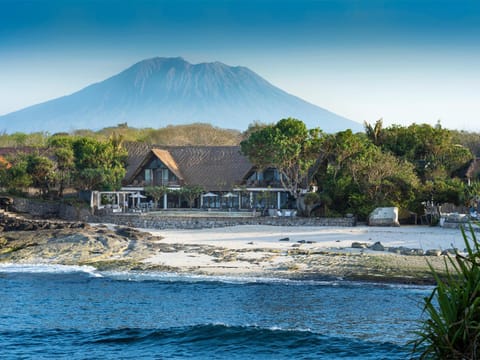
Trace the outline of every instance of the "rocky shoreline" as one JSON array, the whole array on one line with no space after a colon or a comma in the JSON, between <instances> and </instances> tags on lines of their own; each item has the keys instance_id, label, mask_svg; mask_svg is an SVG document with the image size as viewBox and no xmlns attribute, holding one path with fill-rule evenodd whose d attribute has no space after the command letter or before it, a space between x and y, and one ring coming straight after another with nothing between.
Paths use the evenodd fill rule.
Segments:
<instances>
[{"instance_id":1,"label":"rocky shoreline","mask_svg":"<svg viewBox=\"0 0 480 360\"><path fill-rule=\"evenodd\" d=\"M244 241L240 247L218 245L175 242L175 240L166 242L163 237L132 228L117 226L92 226L85 223L74 223L45 220L33 220L3 216L0 226L0 263L37 264L90 265L100 270L157 271L207 275L265 277L297 279L338 279L413 284L432 284L434 280L430 273L428 262L439 271L445 270L445 256L425 256L421 254L390 252L378 242L370 246L364 243L354 243L348 248L317 248L314 242L301 241L288 244L285 238L281 247Z\"/></svg>"}]
</instances>

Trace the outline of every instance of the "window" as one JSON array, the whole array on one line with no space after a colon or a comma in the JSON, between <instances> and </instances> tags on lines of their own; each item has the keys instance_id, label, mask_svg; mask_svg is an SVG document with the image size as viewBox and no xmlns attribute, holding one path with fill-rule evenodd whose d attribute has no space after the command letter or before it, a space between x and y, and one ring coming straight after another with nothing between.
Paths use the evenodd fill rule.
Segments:
<instances>
[{"instance_id":1,"label":"window","mask_svg":"<svg viewBox=\"0 0 480 360\"><path fill-rule=\"evenodd\" d=\"M152 185L153 180L152 175L152 170L150 169L145 169L145 181L146 185Z\"/></svg>"}]
</instances>

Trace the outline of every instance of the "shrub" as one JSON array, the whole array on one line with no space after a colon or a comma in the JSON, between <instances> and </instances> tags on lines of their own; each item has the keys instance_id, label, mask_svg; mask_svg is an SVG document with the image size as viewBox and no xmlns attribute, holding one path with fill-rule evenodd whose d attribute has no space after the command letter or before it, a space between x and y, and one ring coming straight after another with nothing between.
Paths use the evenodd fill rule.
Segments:
<instances>
[{"instance_id":1,"label":"shrub","mask_svg":"<svg viewBox=\"0 0 480 360\"><path fill-rule=\"evenodd\" d=\"M430 264L431 271L437 283L431 295L425 299L425 305L424 310L428 316L420 330L416 332L418 338L413 343L413 352L423 359L475 359L479 356L480 334L480 245L477 240L472 226L470 226L469 237L463 228L462 233L465 243L467 254L463 256L457 252L454 257L448 257L445 261L446 272L444 276L440 276Z\"/></svg>"}]
</instances>

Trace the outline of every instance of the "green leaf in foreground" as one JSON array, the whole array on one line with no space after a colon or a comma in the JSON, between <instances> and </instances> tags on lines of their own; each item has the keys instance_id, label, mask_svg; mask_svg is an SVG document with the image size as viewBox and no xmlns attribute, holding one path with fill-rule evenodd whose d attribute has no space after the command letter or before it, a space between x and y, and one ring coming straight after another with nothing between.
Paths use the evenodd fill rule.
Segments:
<instances>
[{"instance_id":1,"label":"green leaf in foreground","mask_svg":"<svg viewBox=\"0 0 480 360\"><path fill-rule=\"evenodd\" d=\"M421 327L416 333L417 339L413 341L413 353L421 359L460 359L471 360L480 358L480 246L473 228L470 224L468 234L462 227L462 234L466 248L466 255L462 255L457 251L455 256L446 257L445 262L446 273L441 276L429 265L437 284L430 296L425 299L425 311L427 318Z\"/></svg>"}]
</instances>

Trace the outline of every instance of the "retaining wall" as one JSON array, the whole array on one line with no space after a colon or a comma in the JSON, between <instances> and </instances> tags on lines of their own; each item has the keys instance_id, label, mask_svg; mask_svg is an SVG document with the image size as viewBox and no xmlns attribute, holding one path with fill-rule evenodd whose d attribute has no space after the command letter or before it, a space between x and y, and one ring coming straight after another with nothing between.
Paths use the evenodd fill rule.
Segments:
<instances>
[{"instance_id":1,"label":"retaining wall","mask_svg":"<svg viewBox=\"0 0 480 360\"><path fill-rule=\"evenodd\" d=\"M349 227L356 226L356 219L353 217L335 218L314 218L292 217L230 217L226 216L198 217L179 216L178 213L174 216L151 215L147 213L110 214L96 215L91 214L90 209L78 207L58 202L48 202L15 197L12 210L21 213L28 213L33 216L46 219L53 218L58 218L70 221L80 221L96 223L108 223L142 228L163 229L191 229L214 228L241 225L262 225L285 226L328 226Z\"/></svg>"},{"instance_id":2,"label":"retaining wall","mask_svg":"<svg viewBox=\"0 0 480 360\"><path fill-rule=\"evenodd\" d=\"M221 217L183 217L179 216L171 217L157 215L153 216L146 214L114 214L103 216L90 216L89 222L110 223L120 225L126 225L140 228L163 229L191 229L214 228L225 227L239 225L262 225L285 226L327 226L350 227L357 225L355 217L343 218L309 218L295 217L291 218L273 217L253 217L249 218Z\"/></svg>"}]
</instances>

